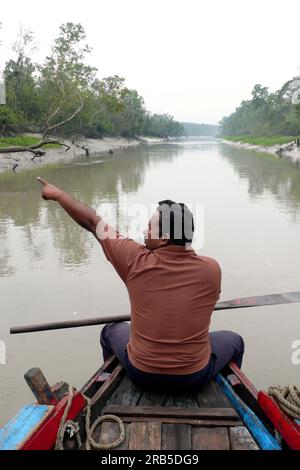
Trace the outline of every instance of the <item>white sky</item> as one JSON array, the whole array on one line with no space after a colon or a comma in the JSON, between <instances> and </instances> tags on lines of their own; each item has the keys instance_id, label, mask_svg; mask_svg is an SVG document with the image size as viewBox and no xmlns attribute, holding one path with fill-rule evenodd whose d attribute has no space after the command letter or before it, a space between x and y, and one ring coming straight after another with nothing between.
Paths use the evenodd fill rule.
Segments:
<instances>
[{"instance_id":1,"label":"white sky","mask_svg":"<svg viewBox=\"0 0 300 470\"><path fill-rule=\"evenodd\" d=\"M299 73L300 59L299 42L300 0L95 0L76 1L54 0L47 2L33 0L11 0L2 2L0 17L3 26L0 36L3 40L0 58L0 68L10 55L10 45L15 41L19 23L35 32L39 49L32 58L38 62L49 51L51 43L58 33L58 26L66 21L79 22L86 28L88 44L93 47L90 63L98 68L100 77L116 74L125 77L127 86L134 88L143 96L147 109L153 112L168 112L181 121L216 123L223 116L232 112L242 100L250 97L253 86L257 83L267 86L273 91L281 87L283 83Z\"/></svg>"}]
</instances>

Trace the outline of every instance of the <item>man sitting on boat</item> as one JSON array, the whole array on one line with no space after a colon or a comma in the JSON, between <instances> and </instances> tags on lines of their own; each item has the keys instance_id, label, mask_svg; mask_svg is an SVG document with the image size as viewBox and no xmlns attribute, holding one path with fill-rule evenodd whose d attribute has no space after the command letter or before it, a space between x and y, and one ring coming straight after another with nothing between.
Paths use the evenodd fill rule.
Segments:
<instances>
[{"instance_id":1,"label":"man sitting on boat","mask_svg":"<svg viewBox=\"0 0 300 470\"><path fill-rule=\"evenodd\" d=\"M100 339L104 360L114 354L123 365L131 379L142 387L150 390L174 388L186 391L195 390L209 381L232 360L241 368L244 349L244 343L241 336L231 331L219 331L208 333L212 313L219 296L221 285L221 271L217 262L211 258L197 255L191 247L194 231L193 215L186 205L169 200L161 201L151 219L145 232L145 245L141 244L122 236L93 210L42 178L37 178L43 186L43 199L57 201L77 223L92 233L100 243L106 257L112 264L127 287L131 305L131 325L125 322L106 324L102 330Z\"/></svg>"}]
</instances>

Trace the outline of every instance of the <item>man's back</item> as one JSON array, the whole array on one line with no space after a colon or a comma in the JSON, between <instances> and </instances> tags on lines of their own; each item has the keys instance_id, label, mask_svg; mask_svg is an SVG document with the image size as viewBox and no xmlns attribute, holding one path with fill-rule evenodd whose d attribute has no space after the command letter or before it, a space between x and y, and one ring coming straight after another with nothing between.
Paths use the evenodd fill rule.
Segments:
<instances>
[{"instance_id":1,"label":"man's back","mask_svg":"<svg viewBox=\"0 0 300 470\"><path fill-rule=\"evenodd\" d=\"M120 237L114 240L107 239L100 242L107 257L112 263L126 284L129 293L131 305L131 334L127 349L129 359L134 366L142 371L161 374L184 375L199 371L208 363L211 353L208 332L211 314L219 296L221 280L221 273L218 263L211 258L199 256L192 250L187 250L183 247L169 244L156 250L151 250L129 239Z\"/></svg>"}]
</instances>

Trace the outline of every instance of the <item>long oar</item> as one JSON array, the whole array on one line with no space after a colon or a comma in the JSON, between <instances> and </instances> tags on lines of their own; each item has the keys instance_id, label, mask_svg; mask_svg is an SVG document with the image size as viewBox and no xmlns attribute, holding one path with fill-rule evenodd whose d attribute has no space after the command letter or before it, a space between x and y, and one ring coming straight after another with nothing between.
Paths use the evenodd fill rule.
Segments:
<instances>
[{"instance_id":1,"label":"long oar","mask_svg":"<svg viewBox=\"0 0 300 470\"><path fill-rule=\"evenodd\" d=\"M119 315L71 321L57 322L23 326L14 327L10 329L10 333L13 334L33 332L77 327L97 325L114 322L127 321L131 320L129 314L123 315ZM276 294L266 295L236 299L217 303L214 310L225 310L229 309L262 306L300 302L300 292L292 292L290 293Z\"/></svg>"}]
</instances>

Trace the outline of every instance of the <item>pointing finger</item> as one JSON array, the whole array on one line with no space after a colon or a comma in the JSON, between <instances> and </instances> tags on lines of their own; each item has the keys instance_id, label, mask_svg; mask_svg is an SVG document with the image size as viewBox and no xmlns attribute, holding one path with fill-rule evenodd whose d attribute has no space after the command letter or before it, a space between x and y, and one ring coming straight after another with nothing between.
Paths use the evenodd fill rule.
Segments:
<instances>
[{"instance_id":1,"label":"pointing finger","mask_svg":"<svg viewBox=\"0 0 300 470\"><path fill-rule=\"evenodd\" d=\"M37 179L42 185L46 185L48 182L44 179L40 177L37 177Z\"/></svg>"}]
</instances>

